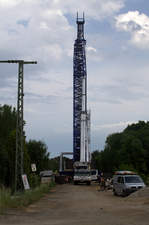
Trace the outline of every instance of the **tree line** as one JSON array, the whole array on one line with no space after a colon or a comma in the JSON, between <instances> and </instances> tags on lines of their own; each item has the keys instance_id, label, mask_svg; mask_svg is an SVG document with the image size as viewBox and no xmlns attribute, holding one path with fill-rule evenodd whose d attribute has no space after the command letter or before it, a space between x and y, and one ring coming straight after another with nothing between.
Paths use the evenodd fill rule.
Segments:
<instances>
[{"instance_id":1,"label":"tree line","mask_svg":"<svg viewBox=\"0 0 149 225\"><path fill-rule=\"evenodd\" d=\"M15 173L15 163L16 143L16 127L17 113L16 109L11 106L7 105L0 105L0 186L10 187L13 191L14 187ZM48 151L46 144L42 141L31 140L27 141L26 142L25 135L24 133L24 173L28 175L29 182L31 185L35 185L35 180L37 181L39 179L39 175L40 171L47 170L57 170L59 165L59 159L55 159L55 160L49 158L50 154ZM37 169L36 173L32 173L31 166L35 162Z\"/></svg>"},{"instance_id":2,"label":"tree line","mask_svg":"<svg viewBox=\"0 0 149 225\"><path fill-rule=\"evenodd\" d=\"M144 177L145 177L149 176L149 121L146 122L142 121L138 121L140 122L130 125L128 125L126 129L125 129L121 132L112 134L107 137L105 144L104 150L100 151L94 151L92 154L92 167L97 168L101 171L106 172L112 172L112 173L116 170L131 170L135 171Z\"/></svg>"},{"instance_id":3,"label":"tree line","mask_svg":"<svg viewBox=\"0 0 149 225\"><path fill-rule=\"evenodd\" d=\"M149 176L149 122L139 121L138 123L130 125L129 124L125 130L121 132L112 134L107 137L105 144L104 150L97 150L92 153L92 159L91 164L92 168L98 169L100 171L107 173L112 173L116 170L131 170L135 171L141 175L145 178ZM13 189L14 187L15 165L16 141L16 124L17 114L16 109L11 106L7 105L0 106L0 186L4 186ZM30 185L33 186L35 185L35 180L38 180L40 171L47 170L59 171L59 157L51 159L46 145L43 141L31 140L27 141L24 133L24 172L28 177ZM36 174L31 171L31 164L35 163L37 168ZM66 164L68 160L68 164L72 163L70 159L65 158Z\"/></svg>"}]
</instances>

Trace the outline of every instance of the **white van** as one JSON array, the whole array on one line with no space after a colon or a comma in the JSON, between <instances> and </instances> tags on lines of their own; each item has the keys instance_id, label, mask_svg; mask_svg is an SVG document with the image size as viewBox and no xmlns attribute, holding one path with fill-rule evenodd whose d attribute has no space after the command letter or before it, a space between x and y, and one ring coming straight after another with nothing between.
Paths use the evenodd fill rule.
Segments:
<instances>
[{"instance_id":1,"label":"white van","mask_svg":"<svg viewBox=\"0 0 149 225\"><path fill-rule=\"evenodd\" d=\"M117 171L113 177L113 191L114 195L126 196L133 192L145 187L145 185L141 177L133 172L131 171Z\"/></svg>"}]
</instances>

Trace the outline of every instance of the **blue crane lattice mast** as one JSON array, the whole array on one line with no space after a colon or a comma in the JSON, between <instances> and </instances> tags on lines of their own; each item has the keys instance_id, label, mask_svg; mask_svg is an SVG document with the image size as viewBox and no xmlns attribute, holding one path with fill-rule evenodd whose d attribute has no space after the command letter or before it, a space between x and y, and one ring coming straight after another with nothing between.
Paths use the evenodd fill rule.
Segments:
<instances>
[{"instance_id":1,"label":"blue crane lattice mast","mask_svg":"<svg viewBox=\"0 0 149 225\"><path fill-rule=\"evenodd\" d=\"M86 62L86 56L85 51L86 41L84 38L84 25L85 21L83 13L83 18L78 18L78 13L77 16L77 21L76 19L77 27L77 39L75 40L74 49L73 68L73 160L76 161L80 161L80 149L81 143L80 145L81 133L81 120L82 102L82 79L85 78L85 84L87 81ZM86 97L85 106L85 111L87 111L87 83L85 86L85 99Z\"/></svg>"}]
</instances>

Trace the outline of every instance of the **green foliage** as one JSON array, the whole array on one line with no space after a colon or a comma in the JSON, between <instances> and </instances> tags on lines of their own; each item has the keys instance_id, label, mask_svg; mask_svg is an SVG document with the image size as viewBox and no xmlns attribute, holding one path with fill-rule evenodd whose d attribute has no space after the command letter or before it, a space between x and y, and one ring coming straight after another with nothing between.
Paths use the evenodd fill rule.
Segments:
<instances>
[{"instance_id":1,"label":"green foliage","mask_svg":"<svg viewBox=\"0 0 149 225\"><path fill-rule=\"evenodd\" d=\"M147 186L148 185L149 187L149 176L145 176L147 177L144 177L144 180Z\"/></svg>"},{"instance_id":2,"label":"green foliage","mask_svg":"<svg viewBox=\"0 0 149 225\"><path fill-rule=\"evenodd\" d=\"M142 175L146 178L149 174L149 122L140 121L136 124L133 124L128 126L123 132L119 133L115 133L111 135L108 136L106 140L106 144L104 149L105 150L100 152L96 151L92 153L92 164L95 164L97 169L101 170L105 172L113 172L116 170L132 170L137 172Z\"/></svg>"},{"instance_id":3,"label":"green foliage","mask_svg":"<svg viewBox=\"0 0 149 225\"><path fill-rule=\"evenodd\" d=\"M101 170L102 164L102 152L100 152L96 150L96 152L95 150L92 154L91 161L91 167L94 168L100 168Z\"/></svg>"},{"instance_id":4,"label":"green foliage","mask_svg":"<svg viewBox=\"0 0 149 225\"><path fill-rule=\"evenodd\" d=\"M3 214L5 211L9 206L10 200L11 202L11 197L10 190L8 189L1 188L0 191L0 214Z\"/></svg>"},{"instance_id":5,"label":"green foliage","mask_svg":"<svg viewBox=\"0 0 149 225\"><path fill-rule=\"evenodd\" d=\"M2 106L0 106L0 183L5 185L6 186L11 186L13 177L14 177L14 166L13 164L15 160L14 161L15 153L15 136L14 138L16 126L16 110L10 106L6 105Z\"/></svg>"},{"instance_id":6,"label":"green foliage","mask_svg":"<svg viewBox=\"0 0 149 225\"><path fill-rule=\"evenodd\" d=\"M60 157L56 157L49 160L49 170L53 170L54 172L59 170L59 163Z\"/></svg>"},{"instance_id":7,"label":"green foliage","mask_svg":"<svg viewBox=\"0 0 149 225\"><path fill-rule=\"evenodd\" d=\"M117 168L114 169L117 170L125 170L137 172L134 168L133 165L129 164L119 164L121 165Z\"/></svg>"},{"instance_id":8,"label":"green foliage","mask_svg":"<svg viewBox=\"0 0 149 225\"><path fill-rule=\"evenodd\" d=\"M16 144L16 122L17 114L15 109L10 106L6 105L2 106L0 106L0 183L7 187L9 187L13 190L14 189L15 165ZM25 149L24 150L24 173L29 173L29 162L30 160L28 155ZM24 143L25 141L25 136L24 138Z\"/></svg>"},{"instance_id":9,"label":"green foliage","mask_svg":"<svg viewBox=\"0 0 149 225\"><path fill-rule=\"evenodd\" d=\"M44 196L44 194L49 192L51 188L56 184L52 183L49 183L51 184L42 184L34 189L26 191L25 192L15 196L14 197L10 203L10 206L13 207L19 207L26 206L34 202L39 200L40 198Z\"/></svg>"},{"instance_id":10,"label":"green foliage","mask_svg":"<svg viewBox=\"0 0 149 225\"><path fill-rule=\"evenodd\" d=\"M11 190L13 193L14 189L15 171L16 145L16 123L17 113L15 109L10 106L6 105L1 106L0 104L0 184L12 189ZM39 185L39 177L37 176L33 176L31 169L31 163L35 163L37 167L37 173L38 175L40 171L44 170L48 170L50 166L49 154L47 151L47 146L41 141L30 140L29 142L26 142L25 137L24 135L24 163L23 161L24 167L24 173L28 176L31 187L35 187L35 186Z\"/></svg>"},{"instance_id":11,"label":"green foliage","mask_svg":"<svg viewBox=\"0 0 149 225\"><path fill-rule=\"evenodd\" d=\"M47 152L47 147L44 142L40 141L31 140L27 143L26 144L27 151L28 153L30 158L30 162L33 163L35 163L37 168L37 174L41 173L40 172L40 171L49 169L49 152Z\"/></svg>"},{"instance_id":12,"label":"green foliage","mask_svg":"<svg viewBox=\"0 0 149 225\"><path fill-rule=\"evenodd\" d=\"M15 129L16 127L16 116L17 116L15 108L10 107L12 106L5 105L4 106L0 106L0 135L1 143L3 144L7 143L7 139L11 131Z\"/></svg>"},{"instance_id":13,"label":"green foliage","mask_svg":"<svg viewBox=\"0 0 149 225\"><path fill-rule=\"evenodd\" d=\"M29 179L29 183L31 188L34 188L40 185L40 179L39 175L34 174L36 173L31 173L28 178Z\"/></svg>"}]
</instances>

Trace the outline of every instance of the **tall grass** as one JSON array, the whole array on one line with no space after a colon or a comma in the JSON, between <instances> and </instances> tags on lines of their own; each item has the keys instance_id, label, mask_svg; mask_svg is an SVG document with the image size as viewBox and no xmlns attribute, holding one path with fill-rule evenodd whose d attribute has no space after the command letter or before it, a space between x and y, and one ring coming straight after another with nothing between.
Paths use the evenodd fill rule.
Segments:
<instances>
[{"instance_id":1,"label":"tall grass","mask_svg":"<svg viewBox=\"0 0 149 225\"><path fill-rule=\"evenodd\" d=\"M0 212L1 214L5 212L8 208L18 208L26 206L34 202L39 200L44 194L49 192L50 190L55 184L53 182L49 184L42 184L38 187L32 190L25 191L22 193L16 193L16 195L12 196L10 190L6 189L0 189Z\"/></svg>"},{"instance_id":2,"label":"tall grass","mask_svg":"<svg viewBox=\"0 0 149 225\"><path fill-rule=\"evenodd\" d=\"M4 211L8 208L9 204L11 201L11 193L9 189L7 189L1 188L0 191L0 212L1 214L5 212Z\"/></svg>"}]
</instances>

